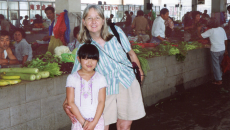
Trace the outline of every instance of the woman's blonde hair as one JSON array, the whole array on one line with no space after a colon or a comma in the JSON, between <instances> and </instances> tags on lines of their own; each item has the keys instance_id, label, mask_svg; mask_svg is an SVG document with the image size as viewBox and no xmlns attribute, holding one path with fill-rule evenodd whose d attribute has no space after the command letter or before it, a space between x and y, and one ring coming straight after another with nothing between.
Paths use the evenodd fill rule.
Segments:
<instances>
[{"instance_id":1,"label":"woman's blonde hair","mask_svg":"<svg viewBox=\"0 0 230 130\"><path fill-rule=\"evenodd\" d=\"M103 10L98 6L96 5L88 5L90 6L86 7L83 13L83 15L82 19L84 19L85 21L86 16L87 16L90 9L93 8L99 15L104 21L104 25L102 26L101 33L101 38L106 41L109 41L113 36L113 35L109 33L107 24L105 19ZM82 21L81 20L80 31L78 37L78 41L81 43L91 43L91 38L88 30L84 25Z\"/></svg>"}]
</instances>

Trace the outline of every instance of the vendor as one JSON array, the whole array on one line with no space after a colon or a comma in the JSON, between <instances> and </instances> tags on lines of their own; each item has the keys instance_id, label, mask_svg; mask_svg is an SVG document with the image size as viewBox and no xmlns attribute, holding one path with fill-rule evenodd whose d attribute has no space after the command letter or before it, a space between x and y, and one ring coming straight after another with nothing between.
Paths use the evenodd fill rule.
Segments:
<instances>
[{"instance_id":1,"label":"vendor","mask_svg":"<svg viewBox=\"0 0 230 130\"><path fill-rule=\"evenodd\" d=\"M184 27L184 28L186 32L191 34L191 36L192 40L196 40L199 39L199 34L201 30L198 28L202 28L203 27L202 22L200 16L201 18L201 13L198 11L194 11L192 14L193 21L192 19L188 24L189 25Z\"/></svg>"},{"instance_id":2,"label":"vendor","mask_svg":"<svg viewBox=\"0 0 230 130\"><path fill-rule=\"evenodd\" d=\"M217 21L213 20L211 20L208 26L208 27L212 29L210 29L200 35L198 35L202 38L209 38L211 42L211 50L210 48L211 54L212 64L213 72L215 80L216 81L212 82L213 84L220 85L222 84L222 76L221 63L223 59L224 55L224 53L228 53L226 48L227 42L227 37L225 31L222 27L218 27Z\"/></svg>"},{"instance_id":3,"label":"vendor","mask_svg":"<svg viewBox=\"0 0 230 130\"><path fill-rule=\"evenodd\" d=\"M32 59L32 51L31 44L27 44L29 43L25 40L26 35L24 30L20 28L19 28L15 30L14 35L14 40L16 41L14 45L15 47L15 53L16 57L19 61L19 62L23 64L27 61L31 61Z\"/></svg>"},{"instance_id":4,"label":"vendor","mask_svg":"<svg viewBox=\"0 0 230 130\"><path fill-rule=\"evenodd\" d=\"M49 27L49 35L44 37L43 40L44 41L48 41L50 40L48 48L48 51L52 53L53 55L54 53L54 49L58 46L64 45L63 44L60 39L56 39L54 36L53 29L55 25L55 9L52 7L47 7L45 10L46 16L49 17L47 18L51 20L51 25Z\"/></svg>"},{"instance_id":5,"label":"vendor","mask_svg":"<svg viewBox=\"0 0 230 130\"><path fill-rule=\"evenodd\" d=\"M174 29L174 23L172 18L170 17L169 16L167 20L165 20L165 24L166 28L165 33L166 37L171 37L173 35Z\"/></svg>"},{"instance_id":6,"label":"vendor","mask_svg":"<svg viewBox=\"0 0 230 130\"><path fill-rule=\"evenodd\" d=\"M147 20L143 15L144 15L144 12L141 10L140 9L137 13L137 17L135 17L131 26L131 27L135 29L135 35L137 35L142 38L144 43L145 42L149 40L149 36L150 35L146 34L146 30L150 30L149 24Z\"/></svg>"},{"instance_id":7,"label":"vendor","mask_svg":"<svg viewBox=\"0 0 230 130\"><path fill-rule=\"evenodd\" d=\"M74 28L73 33L73 34L75 38L72 42L68 44L68 46L71 52L76 48L78 48L79 44L80 44L77 39L78 38L78 34L80 30L80 27L78 26Z\"/></svg>"},{"instance_id":8,"label":"vendor","mask_svg":"<svg viewBox=\"0 0 230 130\"><path fill-rule=\"evenodd\" d=\"M167 20L169 16L169 10L167 8L163 8L162 10L161 8L160 15L161 16L159 16L155 19L153 24L151 33L152 35L151 43L162 43L160 42L168 40L165 36L165 20Z\"/></svg>"},{"instance_id":9,"label":"vendor","mask_svg":"<svg viewBox=\"0 0 230 130\"><path fill-rule=\"evenodd\" d=\"M10 35L8 31L3 30L1 31L0 32L0 66L3 65L17 64L19 63L17 59L13 54L11 48L9 47L10 43Z\"/></svg>"}]
</instances>

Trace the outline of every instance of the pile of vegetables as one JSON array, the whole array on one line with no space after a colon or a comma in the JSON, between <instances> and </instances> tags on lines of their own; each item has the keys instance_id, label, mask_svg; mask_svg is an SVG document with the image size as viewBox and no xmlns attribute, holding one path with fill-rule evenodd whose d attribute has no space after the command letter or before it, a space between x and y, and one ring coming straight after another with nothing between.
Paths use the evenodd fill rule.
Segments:
<instances>
[{"instance_id":1,"label":"pile of vegetables","mask_svg":"<svg viewBox=\"0 0 230 130\"><path fill-rule=\"evenodd\" d=\"M29 81L40 80L42 78L48 78L50 75L51 74L47 71L39 71L39 69L37 68L4 68L0 69L0 74L1 72L0 76L1 80L0 78L0 86L4 86L9 85L16 84L21 82L21 80L25 80Z\"/></svg>"},{"instance_id":2,"label":"pile of vegetables","mask_svg":"<svg viewBox=\"0 0 230 130\"><path fill-rule=\"evenodd\" d=\"M50 77L58 76L62 74L61 70L60 72L60 67L62 62L61 61L57 56L53 56L50 52L46 52L46 54L43 54L38 56L34 59L30 61L27 61L24 65L23 67L26 68L38 68L40 72L41 71L48 71L50 73Z\"/></svg>"}]
</instances>

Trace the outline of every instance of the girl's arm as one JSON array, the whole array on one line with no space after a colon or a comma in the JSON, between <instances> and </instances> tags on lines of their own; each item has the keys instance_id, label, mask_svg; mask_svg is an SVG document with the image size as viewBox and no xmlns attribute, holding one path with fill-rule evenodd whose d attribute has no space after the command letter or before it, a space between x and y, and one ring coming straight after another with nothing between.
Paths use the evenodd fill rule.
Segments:
<instances>
[{"instance_id":1,"label":"girl's arm","mask_svg":"<svg viewBox=\"0 0 230 130\"><path fill-rule=\"evenodd\" d=\"M93 130L97 124L99 120L100 119L104 109L105 104L106 92L106 88L104 87L105 88L101 88L99 91L98 100L98 104L95 116L93 121L88 123L85 127L86 129L87 130Z\"/></svg>"},{"instance_id":2,"label":"girl's arm","mask_svg":"<svg viewBox=\"0 0 230 130\"><path fill-rule=\"evenodd\" d=\"M78 108L75 103L74 98L75 98L74 95L75 97L74 88L72 87L66 87L67 102L70 107L71 107L70 110L76 117L80 124L83 125L85 122L85 120L82 116Z\"/></svg>"}]
</instances>

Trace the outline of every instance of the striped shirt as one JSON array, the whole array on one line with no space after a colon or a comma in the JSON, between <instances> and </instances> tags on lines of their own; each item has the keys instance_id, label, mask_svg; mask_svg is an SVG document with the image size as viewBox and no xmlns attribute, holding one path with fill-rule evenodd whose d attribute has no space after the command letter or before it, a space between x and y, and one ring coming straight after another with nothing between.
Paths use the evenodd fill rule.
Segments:
<instances>
[{"instance_id":1,"label":"striped shirt","mask_svg":"<svg viewBox=\"0 0 230 130\"><path fill-rule=\"evenodd\" d=\"M105 43L104 48L101 47L98 43L93 40L92 40L91 44L95 45L98 48L99 52L99 60L98 64L95 69L96 71L105 76L107 82L109 86L109 87L106 88L106 93L107 95L118 94L119 92L119 83L121 83L125 88L129 88L135 78L135 76L132 68L126 67L128 66L132 66L131 62L129 61L125 52L124 51L128 52L132 49L131 48L129 41L124 33L119 27L115 26L116 29L120 37L120 38L122 45L122 47L115 36L109 41ZM73 73L77 72L81 67L77 59L75 59L75 63L72 72ZM109 27L109 31L112 35L113 34L110 28ZM81 44L80 44L78 50L83 44L85 43ZM77 50L76 54L79 51ZM122 62L120 63L117 62Z\"/></svg>"}]
</instances>

